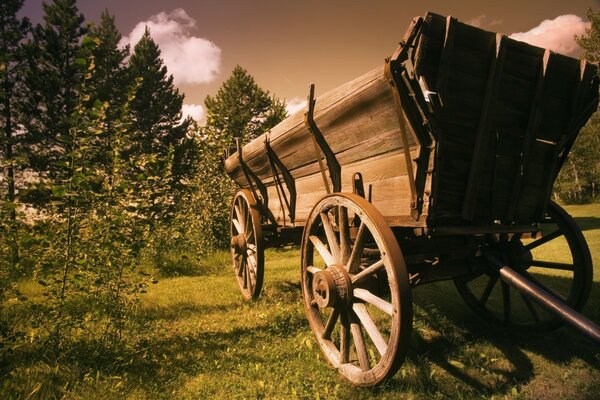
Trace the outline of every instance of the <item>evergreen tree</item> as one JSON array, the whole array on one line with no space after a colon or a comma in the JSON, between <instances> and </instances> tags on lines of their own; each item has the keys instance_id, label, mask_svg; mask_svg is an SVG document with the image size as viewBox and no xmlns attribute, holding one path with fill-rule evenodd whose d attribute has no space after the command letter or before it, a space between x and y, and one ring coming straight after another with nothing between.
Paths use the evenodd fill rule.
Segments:
<instances>
[{"instance_id":1,"label":"evergreen tree","mask_svg":"<svg viewBox=\"0 0 600 400\"><path fill-rule=\"evenodd\" d=\"M207 125L216 131L218 135L223 136L230 145L234 143L235 138L239 138L244 141L248 141L257 137L284 119L286 115L285 103L269 95L269 92L264 90L257 85L253 77L243 68L237 64L228 80L223 83L215 97L207 96L205 100L205 105L207 112Z\"/></svg>"},{"instance_id":2,"label":"evergreen tree","mask_svg":"<svg viewBox=\"0 0 600 400\"><path fill-rule=\"evenodd\" d=\"M162 218L158 215L169 209L176 201L177 192L175 190L181 187L186 176L191 174L192 161L195 150L194 141L186 136L191 120L187 118L181 123L182 113L183 95L173 86L173 76L168 74L167 68L162 62L160 49L151 37L149 29L147 27L144 35L135 46L129 62L129 79L136 85L130 107L131 117L131 127L128 139L130 144L123 154L124 158L129 161L134 173L145 185L148 195L148 203L146 211L155 218Z\"/></svg>"},{"instance_id":3,"label":"evergreen tree","mask_svg":"<svg viewBox=\"0 0 600 400\"><path fill-rule=\"evenodd\" d=\"M6 183L4 202L0 208L0 233L4 233L9 238L10 246L10 261L13 266L18 262L18 242L16 236L16 198L15 163L19 129L21 128L20 122L24 119L21 108L24 100L23 96L25 92L22 79L25 71L25 62L24 52L26 39L30 32L31 27L29 21L25 18L18 18L17 14L23 5L24 0L7 0L0 3L0 125L2 129L2 135L0 139L0 169ZM4 226L4 212L7 216L8 224ZM5 228L7 232L2 232Z\"/></svg>"},{"instance_id":4,"label":"evergreen tree","mask_svg":"<svg viewBox=\"0 0 600 400\"><path fill-rule=\"evenodd\" d=\"M586 34L576 38L577 43L584 49L583 57L589 61L598 64L600 61L600 10L595 12L593 10L589 9L587 13L587 18L590 23L590 27L586 29Z\"/></svg>"},{"instance_id":5,"label":"evergreen tree","mask_svg":"<svg viewBox=\"0 0 600 400\"><path fill-rule=\"evenodd\" d=\"M598 110L590 119L586 125L581 131L558 177L554 187L556 196L563 201L577 203L592 201L596 201L597 194L600 183L600 160L598 156L598 149L600 145L600 117ZM586 15L591 25L586 30L586 34L576 38L577 43L584 49L583 58L597 65L600 61L600 11L595 12L590 9Z\"/></svg>"},{"instance_id":6,"label":"evergreen tree","mask_svg":"<svg viewBox=\"0 0 600 400\"><path fill-rule=\"evenodd\" d=\"M115 137L120 130L120 126L115 126L115 122L121 122L126 116L121 114L127 110L124 106L128 101L128 90L129 86L125 60L129 53L129 46L119 49L119 43L122 37L116 26L114 17L106 10L102 13L99 25L91 28L89 35L97 44L92 51L95 69L88 83L93 89L88 100L89 106L93 106L97 101L105 105L105 116L101 134L97 136L98 141L102 142L102 146L96 146L99 151L94 157L94 161L105 168L107 176L112 179L111 172L113 159L115 154Z\"/></svg>"},{"instance_id":7,"label":"evergreen tree","mask_svg":"<svg viewBox=\"0 0 600 400\"><path fill-rule=\"evenodd\" d=\"M54 183L68 178L69 170L62 162L65 155L71 151L72 139L72 132L74 125L73 114L78 103L84 78L88 72L87 51L80 45L86 29L82 24L85 17L79 13L74 0L55 0L50 4L42 4L45 12L43 24L36 26L34 33L34 44L30 56L30 68L27 76L28 96L27 118L24 122L27 132L30 168L37 173L41 180L47 179ZM48 198L37 197L38 203L44 204Z\"/></svg>"}]
</instances>

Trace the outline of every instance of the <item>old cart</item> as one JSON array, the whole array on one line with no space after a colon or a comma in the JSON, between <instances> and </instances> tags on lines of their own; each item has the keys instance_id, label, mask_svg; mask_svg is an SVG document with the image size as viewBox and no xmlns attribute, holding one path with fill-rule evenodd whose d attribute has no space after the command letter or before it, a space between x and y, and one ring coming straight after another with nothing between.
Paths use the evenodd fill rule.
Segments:
<instances>
[{"instance_id":1,"label":"old cart","mask_svg":"<svg viewBox=\"0 0 600 400\"><path fill-rule=\"evenodd\" d=\"M239 148L224 162L228 174L242 187L235 196L231 210L231 248L235 273L241 292L248 298L258 297L263 283L265 247L301 242L301 284L307 317L325 358L355 385L376 385L394 374L402 363L408 347L412 324L411 290L420 284L451 278L467 304L485 318L515 330L545 332L566 322L600 344L599 328L575 311L582 309L592 285L592 262L586 241L571 217L558 205L550 200L553 183L580 129L596 109L598 101L598 79L593 65L433 14L414 19L396 52L380 67L315 99L312 85L307 110L292 115L264 135Z\"/></svg>"}]
</instances>

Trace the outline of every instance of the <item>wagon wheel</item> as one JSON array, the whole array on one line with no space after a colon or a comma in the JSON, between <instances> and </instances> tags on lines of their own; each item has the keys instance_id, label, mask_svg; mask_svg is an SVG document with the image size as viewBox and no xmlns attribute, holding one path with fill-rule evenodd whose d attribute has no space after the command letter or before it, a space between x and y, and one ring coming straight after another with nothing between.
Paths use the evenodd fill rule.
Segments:
<instances>
[{"instance_id":1,"label":"wagon wheel","mask_svg":"<svg viewBox=\"0 0 600 400\"><path fill-rule=\"evenodd\" d=\"M249 299L258 297L261 291L262 287L264 271L264 247L260 219L260 214L258 210L257 204L251 192L245 188L236 192L231 209L230 220L231 250L232 260L236 278L241 291L244 296Z\"/></svg>"},{"instance_id":2,"label":"wagon wheel","mask_svg":"<svg viewBox=\"0 0 600 400\"><path fill-rule=\"evenodd\" d=\"M412 328L412 300L405 262L399 246L391 230L379 212L363 198L352 194L334 194L324 198L313 208L304 230L302 244L302 287L305 309L313 332L324 356L347 379L355 385L373 386L392 376L401 365L408 347Z\"/></svg>"},{"instance_id":3,"label":"wagon wheel","mask_svg":"<svg viewBox=\"0 0 600 400\"><path fill-rule=\"evenodd\" d=\"M506 235L502 235L498 238L488 240L489 245L506 264L551 294L561 299L572 308L579 312L587 300L592 283L593 267L589 249L581 231L569 214L554 202L550 202L541 229L541 238L527 239L516 233L510 238ZM548 332L559 327L563 324L556 318L501 280L497 271L488 265L480 275L456 279L455 284L459 292L468 305L486 319L502 324L512 330L526 332Z\"/></svg>"}]
</instances>

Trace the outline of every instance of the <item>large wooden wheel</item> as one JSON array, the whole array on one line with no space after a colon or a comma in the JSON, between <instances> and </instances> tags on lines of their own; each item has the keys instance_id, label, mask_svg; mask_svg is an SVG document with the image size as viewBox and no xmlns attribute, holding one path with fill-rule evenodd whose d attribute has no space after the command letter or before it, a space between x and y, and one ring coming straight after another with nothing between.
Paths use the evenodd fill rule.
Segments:
<instances>
[{"instance_id":1,"label":"large wooden wheel","mask_svg":"<svg viewBox=\"0 0 600 400\"><path fill-rule=\"evenodd\" d=\"M236 194L232 204L230 216L231 254L236 278L241 291L245 298L252 299L258 297L261 291L262 287L264 271L264 245L262 235L260 213L258 210L257 204L251 192L246 189L241 189Z\"/></svg>"},{"instance_id":2,"label":"large wooden wheel","mask_svg":"<svg viewBox=\"0 0 600 400\"><path fill-rule=\"evenodd\" d=\"M488 245L499 259L543 289L566 302L571 307L579 312L587 300L592 283L593 267L589 249L581 231L569 214L554 202L550 202L541 230L541 238L527 239L518 234L488 238ZM476 274L455 280L455 284L459 292L468 305L480 315L493 322L502 324L513 330L527 332L545 332L553 330L563 325L559 320L501 280L496 269L484 263Z\"/></svg>"},{"instance_id":3,"label":"large wooden wheel","mask_svg":"<svg viewBox=\"0 0 600 400\"><path fill-rule=\"evenodd\" d=\"M362 386L373 386L392 376L401 365L408 348L412 327L412 299L405 262L399 246L391 230L379 212L363 198L352 194L334 194L323 198L312 210L304 230L302 242L302 289L306 312L313 332L324 356L351 383Z\"/></svg>"}]
</instances>

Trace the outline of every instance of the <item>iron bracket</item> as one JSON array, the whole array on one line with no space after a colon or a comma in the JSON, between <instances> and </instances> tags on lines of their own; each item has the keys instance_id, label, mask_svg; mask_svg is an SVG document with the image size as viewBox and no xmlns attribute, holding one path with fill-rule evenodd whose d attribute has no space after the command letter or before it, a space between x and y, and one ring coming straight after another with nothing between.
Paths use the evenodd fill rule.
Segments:
<instances>
[{"instance_id":1,"label":"iron bracket","mask_svg":"<svg viewBox=\"0 0 600 400\"><path fill-rule=\"evenodd\" d=\"M316 102L314 98L314 84L311 83L309 93L308 110L305 114L304 121L312 136L314 145L326 190L328 194L332 192L326 177L325 170L320 152L322 152L326 160L330 178L333 188L333 192L341 192L341 167L334 153L331 149L321 132L314 121L314 110Z\"/></svg>"},{"instance_id":2,"label":"iron bracket","mask_svg":"<svg viewBox=\"0 0 600 400\"><path fill-rule=\"evenodd\" d=\"M283 203L281 198L282 196L287 209L291 224L293 224L295 219L296 198L297 196L295 184L295 180L287 168L279 158L270 145L270 139L268 135L265 140L265 147L276 187L280 202L283 208ZM289 199L284 190L283 184L284 182L289 194ZM284 214L284 227L285 225L285 211ZM280 175L284 178L282 183Z\"/></svg>"}]
</instances>

